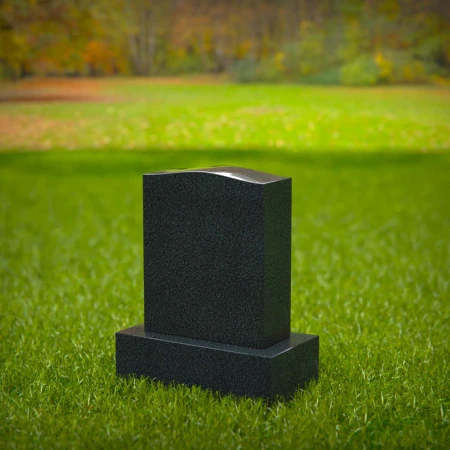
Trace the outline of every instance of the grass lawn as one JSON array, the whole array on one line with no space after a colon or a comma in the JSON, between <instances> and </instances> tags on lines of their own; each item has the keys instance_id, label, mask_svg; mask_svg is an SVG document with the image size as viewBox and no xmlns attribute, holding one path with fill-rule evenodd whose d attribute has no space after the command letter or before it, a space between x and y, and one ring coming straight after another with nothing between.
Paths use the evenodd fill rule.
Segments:
<instances>
[{"instance_id":1,"label":"grass lawn","mask_svg":"<svg viewBox=\"0 0 450 450\"><path fill-rule=\"evenodd\" d=\"M119 80L74 80L45 83L28 82L0 87L0 97L40 97L56 99L60 96L74 100L79 96L80 102L22 103L0 103L0 149L42 150L55 149L118 149L227 150L231 148L244 150L281 149L297 152L314 150L325 151L407 151L434 152L450 149L450 89L427 87L342 88L289 85L254 85L161 83Z\"/></svg>"},{"instance_id":2,"label":"grass lawn","mask_svg":"<svg viewBox=\"0 0 450 450\"><path fill-rule=\"evenodd\" d=\"M367 91L331 91L341 102L332 106L328 89L308 88L302 108L295 106L294 95L300 87L261 87L163 85L160 91L143 83L146 98L161 96L159 107L151 108L143 101L124 103L124 122L118 117L119 103L0 104L0 117L50 121L49 133L59 132L53 125L79 114L109 133L111 144L89 144L96 127L85 136L77 127L72 145L85 151L0 152L0 448L178 448L183 449L246 448L448 448L450 437L450 312L449 289L450 245L450 180L449 125L443 120L449 101L434 91L418 90L415 99L400 96L400 89L384 100ZM320 379L297 393L292 401L266 404L258 400L219 395L196 387L164 386L150 380L120 379L115 376L114 332L143 321L142 214L141 174L171 167L196 167L214 165L237 165L293 177L292 330L321 335ZM339 122L341 131L335 146L315 130L304 147L291 148L296 141L281 125L290 123L304 130L320 116ZM140 116L158 136L148 151L121 151L121 128L125 122L138 148L145 149L152 134L134 124ZM166 126L177 121L195 124L198 134L185 139ZM229 118L209 136L201 133L201 117L212 122L223 115ZM236 128L250 107L249 119L242 122L250 128L240 145L233 146ZM367 130L392 113L396 118L384 132L369 134ZM278 131L284 143L279 148L257 143ZM3 141L2 146L11 150L32 148L23 141ZM120 89L134 97L142 86L122 84ZM254 108L276 108L281 115L258 114ZM50 149L64 148L54 135ZM214 139L223 134L224 144L215 149ZM171 136L174 149L162 144ZM37 149L45 137L34 140ZM266 98L265 106L254 105ZM420 152L426 144L429 154Z\"/></svg>"}]
</instances>

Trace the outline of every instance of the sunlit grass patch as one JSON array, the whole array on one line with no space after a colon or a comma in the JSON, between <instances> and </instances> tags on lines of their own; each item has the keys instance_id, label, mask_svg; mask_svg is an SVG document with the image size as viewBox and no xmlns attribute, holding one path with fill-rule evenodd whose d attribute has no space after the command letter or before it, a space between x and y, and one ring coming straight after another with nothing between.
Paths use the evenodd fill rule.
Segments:
<instances>
[{"instance_id":1,"label":"sunlit grass patch","mask_svg":"<svg viewBox=\"0 0 450 450\"><path fill-rule=\"evenodd\" d=\"M262 85L238 86L229 84L169 83L140 80L104 80L85 86L80 82L80 102L0 103L0 149L70 149L158 150L162 148L182 150L211 148L240 150L281 149L297 152L308 151L394 151L400 149L424 152L444 151L450 149L450 92L443 88L375 88L357 89L287 85ZM77 81L67 82L55 92L73 97L77 92ZM102 101L81 101L94 92ZM45 132L40 131L45 123Z\"/></svg>"}]
</instances>

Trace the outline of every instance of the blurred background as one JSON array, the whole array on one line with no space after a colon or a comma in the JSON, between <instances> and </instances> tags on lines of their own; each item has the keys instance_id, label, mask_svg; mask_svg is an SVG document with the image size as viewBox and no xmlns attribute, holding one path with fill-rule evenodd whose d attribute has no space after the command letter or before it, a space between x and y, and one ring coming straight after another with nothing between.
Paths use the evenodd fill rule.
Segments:
<instances>
[{"instance_id":1,"label":"blurred background","mask_svg":"<svg viewBox=\"0 0 450 450\"><path fill-rule=\"evenodd\" d=\"M224 74L239 82L261 81L266 82L288 81L323 84L365 85L403 83L447 83L450 71L450 6L445 0L180 0L7 0L0 3L0 77L8 79L35 76L175 75L195 73Z\"/></svg>"},{"instance_id":2,"label":"blurred background","mask_svg":"<svg viewBox=\"0 0 450 450\"><path fill-rule=\"evenodd\" d=\"M154 0L6 0L0 4L0 149L13 150L89 149L254 150L384 151L389 150L432 152L450 148L449 108L450 60L450 8L445 0Z\"/></svg>"}]
</instances>

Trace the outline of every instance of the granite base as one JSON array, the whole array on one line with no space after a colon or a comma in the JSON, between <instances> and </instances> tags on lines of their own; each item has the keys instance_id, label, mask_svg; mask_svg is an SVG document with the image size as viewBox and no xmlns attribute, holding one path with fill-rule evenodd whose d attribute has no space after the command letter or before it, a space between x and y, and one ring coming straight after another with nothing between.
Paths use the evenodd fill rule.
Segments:
<instances>
[{"instance_id":1,"label":"granite base","mask_svg":"<svg viewBox=\"0 0 450 450\"><path fill-rule=\"evenodd\" d=\"M117 374L123 376L131 375L148 377L168 383L174 382L189 385L197 385L224 393L230 393L241 396L258 397L273 399L279 396L286 398L292 397L297 389L304 387L307 382L318 377L319 361L319 336L294 333L287 339L264 349L257 349L169 335L145 331L143 324L136 326L116 333L116 360Z\"/></svg>"}]
</instances>

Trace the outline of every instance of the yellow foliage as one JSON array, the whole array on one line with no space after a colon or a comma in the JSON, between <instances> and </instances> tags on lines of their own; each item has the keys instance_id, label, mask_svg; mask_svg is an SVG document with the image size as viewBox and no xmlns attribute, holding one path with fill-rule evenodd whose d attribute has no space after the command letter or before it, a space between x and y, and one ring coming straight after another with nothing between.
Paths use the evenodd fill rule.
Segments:
<instances>
[{"instance_id":1,"label":"yellow foliage","mask_svg":"<svg viewBox=\"0 0 450 450\"><path fill-rule=\"evenodd\" d=\"M385 0L381 2L380 3L378 9L379 13L380 12L390 19L393 20L397 19L400 13L400 6L396 0Z\"/></svg>"},{"instance_id":2,"label":"yellow foliage","mask_svg":"<svg viewBox=\"0 0 450 450\"><path fill-rule=\"evenodd\" d=\"M207 29L203 34L203 43L205 52L208 53L212 51L213 49L213 38L212 31L209 29Z\"/></svg>"},{"instance_id":3,"label":"yellow foliage","mask_svg":"<svg viewBox=\"0 0 450 450\"><path fill-rule=\"evenodd\" d=\"M242 59L246 57L250 51L252 46L252 43L250 39L247 39L243 40L236 46L235 51L235 55L238 59Z\"/></svg>"},{"instance_id":4,"label":"yellow foliage","mask_svg":"<svg viewBox=\"0 0 450 450\"><path fill-rule=\"evenodd\" d=\"M270 45L271 41L270 36L266 33L263 34L261 45L261 56L266 57L269 55L270 51Z\"/></svg>"},{"instance_id":5,"label":"yellow foliage","mask_svg":"<svg viewBox=\"0 0 450 450\"><path fill-rule=\"evenodd\" d=\"M380 79L388 81L389 80L390 80L393 74L393 66L392 61L391 61L384 56L380 51L377 51L374 57L374 60L377 65L379 69L379 75Z\"/></svg>"},{"instance_id":6,"label":"yellow foliage","mask_svg":"<svg viewBox=\"0 0 450 450\"><path fill-rule=\"evenodd\" d=\"M304 20L303 19L300 23L300 36L303 37L311 31L313 27L313 25L310 21Z\"/></svg>"},{"instance_id":7,"label":"yellow foliage","mask_svg":"<svg viewBox=\"0 0 450 450\"><path fill-rule=\"evenodd\" d=\"M284 66L285 54L282 52L277 52L274 59L275 66L278 71L283 72L285 68Z\"/></svg>"},{"instance_id":8,"label":"yellow foliage","mask_svg":"<svg viewBox=\"0 0 450 450\"><path fill-rule=\"evenodd\" d=\"M180 58L184 58L185 57L187 53L185 49L186 48L180 47L182 48L179 48L174 51L174 55Z\"/></svg>"},{"instance_id":9,"label":"yellow foliage","mask_svg":"<svg viewBox=\"0 0 450 450\"><path fill-rule=\"evenodd\" d=\"M314 67L310 64L306 63L302 63L301 66L301 71L302 75L309 75L313 73L314 71Z\"/></svg>"},{"instance_id":10,"label":"yellow foliage","mask_svg":"<svg viewBox=\"0 0 450 450\"><path fill-rule=\"evenodd\" d=\"M404 80L404 81L409 82L419 81L424 78L425 69L423 63L422 63L418 61L415 61L411 63L404 66L403 65L402 72L402 76Z\"/></svg>"},{"instance_id":11,"label":"yellow foliage","mask_svg":"<svg viewBox=\"0 0 450 450\"><path fill-rule=\"evenodd\" d=\"M437 75L434 75L430 77L430 79L431 83L436 84L434 85L449 87L450 85L450 78L448 78L441 76Z\"/></svg>"}]
</instances>

